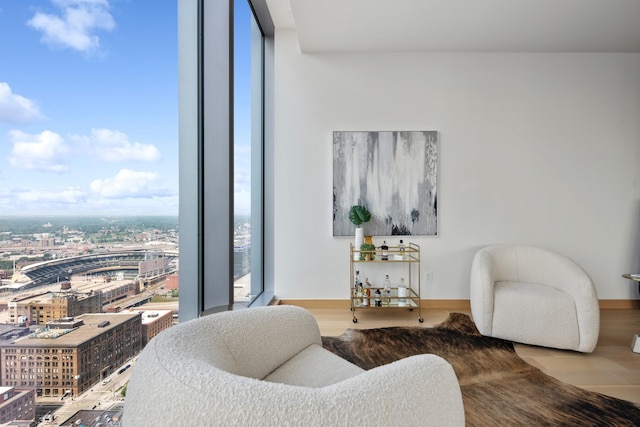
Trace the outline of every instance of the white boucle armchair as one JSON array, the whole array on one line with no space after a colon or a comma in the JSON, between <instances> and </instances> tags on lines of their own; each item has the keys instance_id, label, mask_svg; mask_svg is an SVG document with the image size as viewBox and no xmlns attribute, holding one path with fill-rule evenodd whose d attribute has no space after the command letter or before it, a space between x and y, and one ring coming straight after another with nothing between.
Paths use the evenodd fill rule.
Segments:
<instances>
[{"instance_id":1,"label":"white boucle armchair","mask_svg":"<svg viewBox=\"0 0 640 427\"><path fill-rule=\"evenodd\" d=\"M528 246L492 245L477 251L472 263L470 285L470 300L473 319L479 331L484 335L527 344L592 353L597 343L599 332L599 304L594 284L586 272L569 258L549 250Z\"/></svg>"},{"instance_id":2,"label":"white boucle armchair","mask_svg":"<svg viewBox=\"0 0 640 427\"><path fill-rule=\"evenodd\" d=\"M328 426L380 425L464 426L464 412L459 385L451 365L436 355L418 355L366 371L322 348L320 332L314 317L305 309L292 306L268 306L215 314L182 323L162 332L147 344L134 366L124 405L123 423L124 427L201 426Z\"/></svg>"}]
</instances>

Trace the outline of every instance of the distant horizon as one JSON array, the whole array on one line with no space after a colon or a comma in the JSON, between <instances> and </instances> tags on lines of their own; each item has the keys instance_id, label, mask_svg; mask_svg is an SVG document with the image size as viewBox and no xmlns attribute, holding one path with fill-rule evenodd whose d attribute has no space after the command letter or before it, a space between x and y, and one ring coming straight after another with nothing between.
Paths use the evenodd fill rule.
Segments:
<instances>
[{"instance_id":1,"label":"distant horizon","mask_svg":"<svg viewBox=\"0 0 640 427\"><path fill-rule=\"evenodd\" d=\"M95 214L82 214L64 213L62 214L30 214L26 215L10 214L0 214L0 221L4 219L24 219L47 218L74 218L72 217L81 218L138 218L142 217L161 218L173 218L180 219L178 214L101 214L97 213ZM252 214L246 213L234 213L234 218L241 217L250 218Z\"/></svg>"},{"instance_id":2,"label":"distant horizon","mask_svg":"<svg viewBox=\"0 0 640 427\"><path fill-rule=\"evenodd\" d=\"M117 214L80 214L66 213L64 214L30 214L26 215L10 214L4 214L0 215L0 220L4 218L30 218L53 217L53 218L60 217L92 217L90 218L103 217L111 218L124 217L128 218L131 217L173 217L177 218L180 216L176 214L124 214L121 215ZM235 215L238 216L245 216L243 215Z\"/></svg>"}]
</instances>

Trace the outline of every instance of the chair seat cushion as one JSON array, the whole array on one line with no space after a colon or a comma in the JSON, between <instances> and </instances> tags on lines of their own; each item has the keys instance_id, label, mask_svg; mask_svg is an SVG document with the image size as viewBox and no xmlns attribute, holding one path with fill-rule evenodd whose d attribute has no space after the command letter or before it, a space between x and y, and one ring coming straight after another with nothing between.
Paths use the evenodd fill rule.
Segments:
<instances>
[{"instance_id":1,"label":"chair seat cushion","mask_svg":"<svg viewBox=\"0 0 640 427\"><path fill-rule=\"evenodd\" d=\"M305 387L319 388L334 384L362 373L364 370L316 344L313 344L304 349L264 378L265 381Z\"/></svg>"},{"instance_id":2,"label":"chair seat cushion","mask_svg":"<svg viewBox=\"0 0 640 427\"><path fill-rule=\"evenodd\" d=\"M564 349L573 349L579 346L579 327L574 299L568 294L559 290L546 285L517 282L501 281L495 283L494 298L494 311L492 327L492 336L517 342L542 346Z\"/></svg>"}]
</instances>

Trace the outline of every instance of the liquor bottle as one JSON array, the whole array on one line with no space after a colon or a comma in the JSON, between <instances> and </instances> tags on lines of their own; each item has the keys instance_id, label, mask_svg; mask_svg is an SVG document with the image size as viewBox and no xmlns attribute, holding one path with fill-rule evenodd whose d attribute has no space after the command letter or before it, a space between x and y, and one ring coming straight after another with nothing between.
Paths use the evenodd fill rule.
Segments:
<instances>
[{"instance_id":1,"label":"liquor bottle","mask_svg":"<svg viewBox=\"0 0 640 427\"><path fill-rule=\"evenodd\" d=\"M406 259L405 256L406 248L404 244L402 238L399 242L398 248L400 257L402 260Z\"/></svg>"},{"instance_id":2,"label":"liquor bottle","mask_svg":"<svg viewBox=\"0 0 640 427\"><path fill-rule=\"evenodd\" d=\"M365 281L363 285L363 295L364 297L362 301L363 302L363 306L369 306L370 303L371 285L369 282L368 278L365 278Z\"/></svg>"},{"instance_id":3,"label":"liquor bottle","mask_svg":"<svg viewBox=\"0 0 640 427\"><path fill-rule=\"evenodd\" d=\"M389 305L390 303L391 289L391 282L389 278L389 275L386 275L383 284L383 296L384 294L383 303L385 305Z\"/></svg>"},{"instance_id":4,"label":"liquor bottle","mask_svg":"<svg viewBox=\"0 0 640 427\"><path fill-rule=\"evenodd\" d=\"M381 307L382 305L381 293L380 289L376 289L375 292L374 306L377 307Z\"/></svg>"},{"instance_id":5,"label":"liquor bottle","mask_svg":"<svg viewBox=\"0 0 640 427\"><path fill-rule=\"evenodd\" d=\"M354 303L356 303L358 306L361 302L359 298L362 296L362 283L359 277L359 271L356 271L355 275L354 284Z\"/></svg>"},{"instance_id":6,"label":"liquor bottle","mask_svg":"<svg viewBox=\"0 0 640 427\"><path fill-rule=\"evenodd\" d=\"M381 246L381 252L382 250L381 256L381 260L388 260L388 250L389 248L385 241L383 241L383 243Z\"/></svg>"},{"instance_id":7,"label":"liquor bottle","mask_svg":"<svg viewBox=\"0 0 640 427\"><path fill-rule=\"evenodd\" d=\"M398 306L408 306L406 297L408 296L408 290L405 284L404 279L405 278L401 278L400 280L400 284L398 286Z\"/></svg>"}]
</instances>

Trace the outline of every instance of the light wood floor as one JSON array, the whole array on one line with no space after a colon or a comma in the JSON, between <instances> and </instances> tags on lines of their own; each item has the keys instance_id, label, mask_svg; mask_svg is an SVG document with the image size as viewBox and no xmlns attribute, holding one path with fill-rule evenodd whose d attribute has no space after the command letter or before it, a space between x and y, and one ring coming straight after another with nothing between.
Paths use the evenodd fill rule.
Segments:
<instances>
[{"instance_id":1,"label":"light wood floor","mask_svg":"<svg viewBox=\"0 0 640 427\"><path fill-rule=\"evenodd\" d=\"M594 352L589 354L551 349L520 344L515 345L517 354L529 363L539 368L546 373L560 380L585 389L605 394L640 404L640 354L631 351L630 344L634 334L640 334L640 310L601 310L601 327L598 343ZM322 335L329 336L341 335L347 328L372 328L390 326L432 326L446 319L450 311L462 312L471 315L468 310L422 309L424 323L420 324L417 320L417 312L403 309L375 310L362 310L357 313L358 322L353 324L350 309L318 308L308 308L318 321Z\"/></svg>"}]
</instances>

